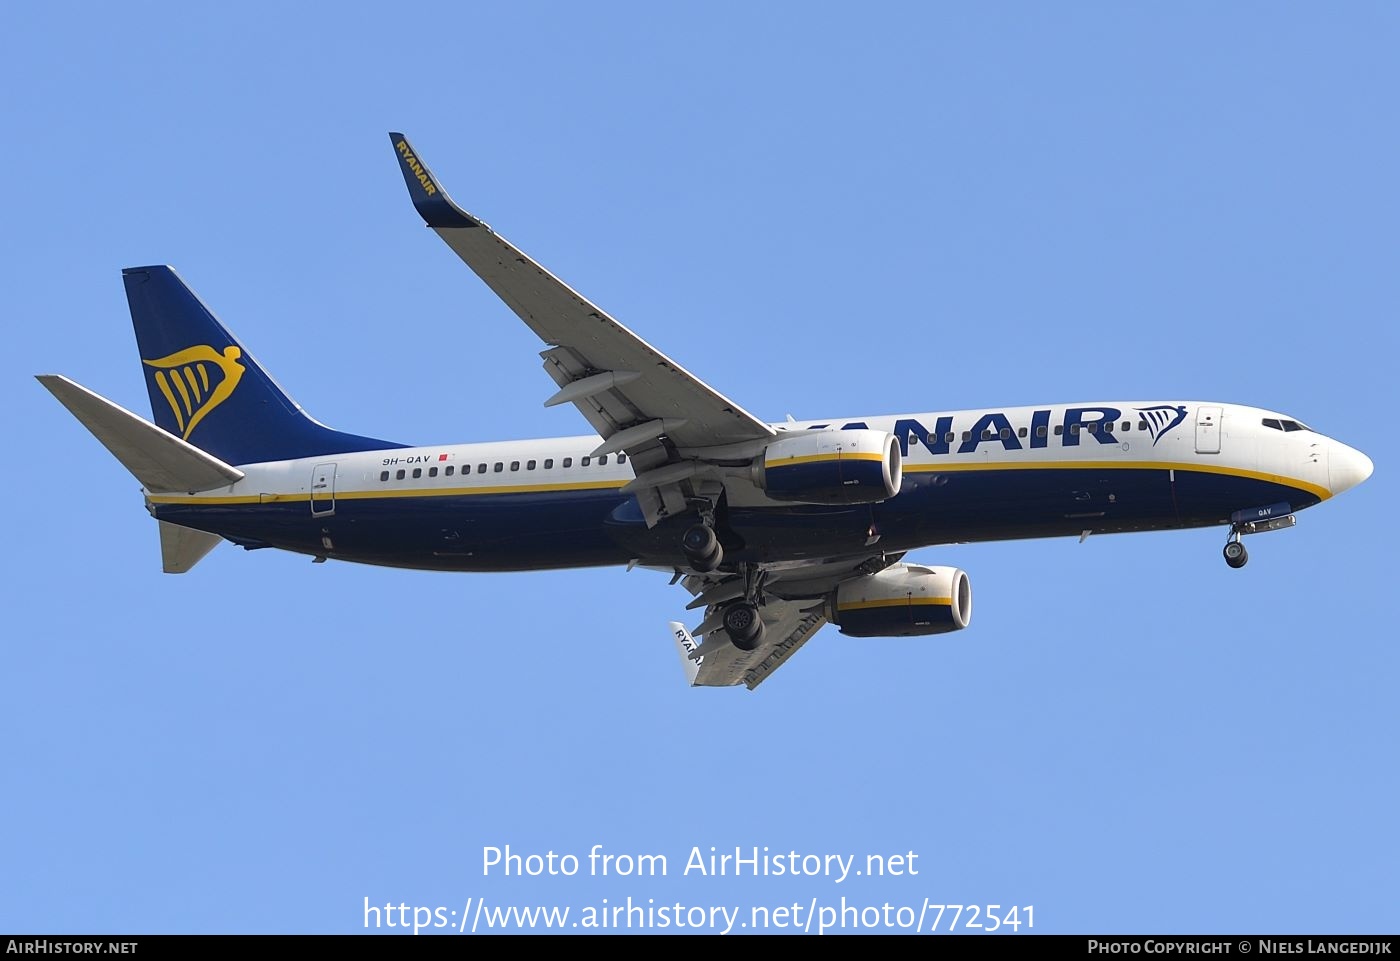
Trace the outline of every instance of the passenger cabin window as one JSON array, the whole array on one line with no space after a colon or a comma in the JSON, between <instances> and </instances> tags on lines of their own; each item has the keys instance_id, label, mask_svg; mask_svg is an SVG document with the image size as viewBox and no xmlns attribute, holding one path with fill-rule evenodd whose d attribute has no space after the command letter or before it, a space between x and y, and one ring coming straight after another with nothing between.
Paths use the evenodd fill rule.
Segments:
<instances>
[{"instance_id":1,"label":"passenger cabin window","mask_svg":"<svg viewBox=\"0 0 1400 961\"><path fill-rule=\"evenodd\" d=\"M1001 439L1005 440L1010 438L1012 433L1010 428L1001 428L999 432Z\"/></svg>"},{"instance_id":2,"label":"passenger cabin window","mask_svg":"<svg viewBox=\"0 0 1400 961\"><path fill-rule=\"evenodd\" d=\"M608 461L608 455L601 455L598 460L599 466L605 466Z\"/></svg>"},{"instance_id":3,"label":"passenger cabin window","mask_svg":"<svg viewBox=\"0 0 1400 961\"><path fill-rule=\"evenodd\" d=\"M585 467L590 466L591 456L586 456L580 459L580 466Z\"/></svg>"},{"instance_id":4,"label":"passenger cabin window","mask_svg":"<svg viewBox=\"0 0 1400 961\"><path fill-rule=\"evenodd\" d=\"M428 473L428 477L436 477L438 474L438 467L430 467Z\"/></svg>"},{"instance_id":5,"label":"passenger cabin window","mask_svg":"<svg viewBox=\"0 0 1400 961\"><path fill-rule=\"evenodd\" d=\"M495 462L493 468L493 473L498 473L503 472L504 468L503 462Z\"/></svg>"},{"instance_id":6,"label":"passenger cabin window","mask_svg":"<svg viewBox=\"0 0 1400 961\"><path fill-rule=\"evenodd\" d=\"M971 440L971 431L964 431L962 437L964 442Z\"/></svg>"},{"instance_id":7,"label":"passenger cabin window","mask_svg":"<svg viewBox=\"0 0 1400 961\"><path fill-rule=\"evenodd\" d=\"M379 480L382 482L387 482L390 476L390 472L386 470L387 471L381 471Z\"/></svg>"},{"instance_id":8,"label":"passenger cabin window","mask_svg":"<svg viewBox=\"0 0 1400 961\"><path fill-rule=\"evenodd\" d=\"M1064 430L1063 425L1055 425L1054 430L1054 435L1058 436L1062 435Z\"/></svg>"},{"instance_id":9,"label":"passenger cabin window","mask_svg":"<svg viewBox=\"0 0 1400 961\"><path fill-rule=\"evenodd\" d=\"M627 459L626 455L620 452L617 456L617 464L625 464Z\"/></svg>"},{"instance_id":10,"label":"passenger cabin window","mask_svg":"<svg viewBox=\"0 0 1400 961\"><path fill-rule=\"evenodd\" d=\"M988 429L983 429L981 436L981 440L985 441L993 439L995 435L992 430Z\"/></svg>"},{"instance_id":11,"label":"passenger cabin window","mask_svg":"<svg viewBox=\"0 0 1400 961\"><path fill-rule=\"evenodd\" d=\"M1103 428L1105 432L1111 433L1115 430L1116 424L1112 422L1107 422L1103 424Z\"/></svg>"},{"instance_id":12,"label":"passenger cabin window","mask_svg":"<svg viewBox=\"0 0 1400 961\"><path fill-rule=\"evenodd\" d=\"M1137 428L1140 431L1144 431L1148 429L1148 426L1145 420L1139 420Z\"/></svg>"},{"instance_id":13,"label":"passenger cabin window","mask_svg":"<svg viewBox=\"0 0 1400 961\"><path fill-rule=\"evenodd\" d=\"M487 470L487 464L483 463L479 463L477 469L477 474L484 474Z\"/></svg>"},{"instance_id":14,"label":"passenger cabin window","mask_svg":"<svg viewBox=\"0 0 1400 961\"><path fill-rule=\"evenodd\" d=\"M1131 421L1124 421L1121 426L1121 431L1126 432L1131 432Z\"/></svg>"},{"instance_id":15,"label":"passenger cabin window","mask_svg":"<svg viewBox=\"0 0 1400 961\"><path fill-rule=\"evenodd\" d=\"M1047 429L1045 425L1039 425L1036 429L1036 437L1043 438L1047 436Z\"/></svg>"},{"instance_id":16,"label":"passenger cabin window","mask_svg":"<svg viewBox=\"0 0 1400 961\"><path fill-rule=\"evenodd\" d=\"M572 466L572 457L565 457L562 462L562 467L567 469Z\"/></svg>"},{"instance_id":17,"label":"passenger cabin window","mask_svg":"<svg viewBox=\"0 0 1400 961\"><path fill-rule=\"evenodd\" d=\"M444 475L449 477L454 475L454 466L450 465L444 469Z\"/></svg>"},{"instance_id":18,"label":"passenger cabin window","mask_svg":"<svg viewBox=\"0 0 1400 961\"><path fill-rule=\"evenodd\" d=\"M955 440L955 432L949 430L944 436L944 442L951 445Z\"/></svg>"},{"instance_id":19,"label":"passenger cabin window","mask_svg":"<svg viewBox=\"0 0 1400 961\"><path fill-rule=\"evenodd\" d=\"M552 458L544 459L543 467L545 470L549 470L553 468L553 463L554 463Z\"/></svg>"},{"instance_id":20,"label":"passenger cabin window","mask_svg":"<svg viewBox=\"0 0 1400 961\"><path fill-rule=\"evenodd\" d=\"M513 473L520 469L520 461L513 461L510 465L510 469Z\"/></svg>"},{"instance_id":21,"label":"passenger cabin window","mask_svg":"<svg viewBox=\"0 0 1400 961\"><path fill-rule=\"evenodd\" d=\"M537 463L535 460L528 460L526 467L527 470L532 471L536 469Z\"/></svg>"},{"instance_id":22,"label":"passenger cabin window","mask_svg":"<svg viewBox=\"0 0 1400 961\"><path fill-rule=\"evenodd\" d=\"M1098 429L1098 423L1091 423L1087 425L1088 432L1092 433L1097 433Z\"/></svg>"},{"instance_id":23,"label":"passenger cabin window","mask_svg":"<svg viewBox=\"0 0 1400 961\"><path fill-rule=\"evenodd\" d=\"M1023 438L1027 437L1028 433L1028 429L1026 427L1022 427L1018 429L1018 437Z\"/></svg>"},{"instance_id":24,"label":"passenger cabin window","mask_svg":"<svg viewBox=\"0 0 1400 961\"><path fill-rule=\"evenodd\" d=\"M415 479L420 479L422 476L422 468L414 468L411 476Z\"/></svg>"},{"instance_id":25,"label":"passenger cabin window","mask_svg":"<svg viewBox=\"0 0 1400 961\"><path fill-rule=\"evenodd\" d=\"M406 475L406 471L403 469L399 469L396 473L396 479L401 480L405 479Z\"/></svg>"}]
</instances>

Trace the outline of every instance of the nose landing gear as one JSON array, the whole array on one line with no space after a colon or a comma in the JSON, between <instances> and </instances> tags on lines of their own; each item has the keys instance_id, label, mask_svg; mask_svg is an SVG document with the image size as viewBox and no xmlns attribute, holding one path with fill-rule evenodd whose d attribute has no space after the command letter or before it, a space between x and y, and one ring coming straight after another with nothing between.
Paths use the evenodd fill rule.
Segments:
<instances>
[{"instance_id":1,"label":"nose landing gear","mask_svg":"<svg viewBox=\"0 0 1400 961\"><path fill-rule=\"evenodd\" d=\"M1248 553L1244 545L1239 539L1239 532L1232 529L1230 537L1223 550L1223 555L1228 566L1236 569L1244 567L1248 561Z\"/></svg>"},{"instance_id":2,"label":"nose landing gear","mask_svg":"<svg viewBox=\"0 0 1400 961\"><path fill-rule=\"evenodd\" d=\"M1231 518L1231 527L1223 553L1227 564L1232 568L1242 568L1248 562L1248 554L1241 540L1241 536L1291 528L1296 525L1296 518L1290 511L1290 504L1279 503L1270 506L1234 512Z\"/></svg>"}]
</instances>

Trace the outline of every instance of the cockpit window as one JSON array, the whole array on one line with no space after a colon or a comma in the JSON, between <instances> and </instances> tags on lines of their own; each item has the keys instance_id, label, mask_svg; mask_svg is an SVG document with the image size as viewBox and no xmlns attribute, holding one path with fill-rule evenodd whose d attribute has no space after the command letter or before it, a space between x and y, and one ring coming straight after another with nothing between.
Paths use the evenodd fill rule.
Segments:
<instances>
[{"instance_id":1,"label":"cockpit window","mask_svg":"<svg viewBox=\"0 0 1400 961\"><path fill-rule=\"evenodd\" d=\"M1267 418L1262 420L1262 423L1265 427L1277 430L1281 430L1283 429L1279 420L1271 418Z\"/></svg>"},{"instance_id":2,"label":"cockpit window","mask_svg":"<svg viewBox=\"0 0 1400 961\"><path fill-rule=\"evenodd\" d=\"M1310 431L1310 428L1294 420L1284 419L1264 418L1262 423L1265 427L1286 432L1305 431Z\"/></svg>"}]
</instances>

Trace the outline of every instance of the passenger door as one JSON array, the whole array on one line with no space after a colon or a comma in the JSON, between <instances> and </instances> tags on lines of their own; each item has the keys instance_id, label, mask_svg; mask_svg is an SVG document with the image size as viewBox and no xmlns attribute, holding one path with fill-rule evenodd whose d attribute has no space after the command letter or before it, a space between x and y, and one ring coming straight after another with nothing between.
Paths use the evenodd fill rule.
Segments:
<instances>
[{"instance_id":1,"label":"passenger door","mask_svg":"<svg viewBox=\"0 0 1400 961\"><path fill-rule=\"evenodd\" d=\"M1204 406L1197 409L1196 430L1196 452L1200 454L1219 454L1221 449L1220 427L1223 416L1223 409L1219 407L1208 407Z\"/></svg>"},{"instance_id":2,"label":"passenger door","mask_svg":"<svg viewBox=\"0 0 1400 961\"><path fill-rule=\"evenodd\" d=\"M313 470L310 498L312 516L321 517L333 515L335 510L335 485L336 463L318 464Z\"/></svg>"}]
</instances>

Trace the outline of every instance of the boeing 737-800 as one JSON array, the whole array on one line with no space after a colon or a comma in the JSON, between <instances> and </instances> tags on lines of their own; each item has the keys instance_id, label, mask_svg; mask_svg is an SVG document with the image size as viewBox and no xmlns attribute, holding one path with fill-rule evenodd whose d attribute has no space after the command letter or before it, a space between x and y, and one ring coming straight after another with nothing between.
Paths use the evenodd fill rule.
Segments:
<instances>
[{"instance_id":1,"label":"boeing 737-800","mask_svg":"<svg viewBox=\"0 0 1400 961\"><path fill-rule=\"evenodd\" d=\"M138 479L159 530L165 572L186 573L220 541L370 564L449 571L508 571L605 565L644 566L673 574L703 611L693 630L673 622L672 633L691 685L757 687L827 622L856 637L928 635L964 629L971 617L971 589L964 571L902 561L914 549L960 542L1222 526L1226 529L1225 560L1234 568L1247 562L1242 536L1294 526L1296 513L1363 482L1373 470L1368 457L1280 412L1224 403L1181 400L1106 401L766 424L636 336L451 200L402 134L390 134L413 204L425 222L544 341L543 364L556 389L545 405L574 404L595 433L568 438L416 447L332 430L305 415L168 266L135 267L122 272L153 413L154 424L57 374L38 378Z\"/></svg>"}]
</instances>

